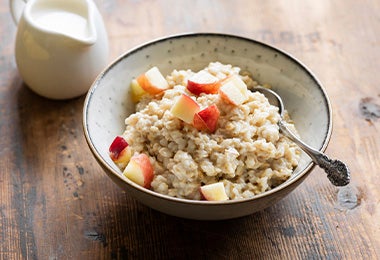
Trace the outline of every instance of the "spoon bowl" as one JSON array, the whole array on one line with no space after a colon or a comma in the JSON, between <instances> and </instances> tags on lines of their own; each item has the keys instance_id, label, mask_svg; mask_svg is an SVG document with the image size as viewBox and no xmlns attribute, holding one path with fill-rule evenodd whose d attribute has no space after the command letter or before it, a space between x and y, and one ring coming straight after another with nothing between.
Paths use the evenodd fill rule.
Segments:
<instances>
[{"instance_id":1,"label":"spoon bowl","mask_svg":"<svg viewBox=\"0 0 380 260\"><path fill-rule=\"evenodd\" d=\"M283 134L299 146L304 152L310 156L314 163L320 166L327 174L327 176L331 183L336 186L344 186L350 183L350 173L349 169L346 164L339 160L333 160L323 153L311 147L305 143L288 128L286 124L288 124L283 119L284 107L283 102L280 96L275 92L267 88L259 87L253 89L265 95L271 105L279 107L280 119L278 123L280 129Z\"/></svg>"}]
</instances>

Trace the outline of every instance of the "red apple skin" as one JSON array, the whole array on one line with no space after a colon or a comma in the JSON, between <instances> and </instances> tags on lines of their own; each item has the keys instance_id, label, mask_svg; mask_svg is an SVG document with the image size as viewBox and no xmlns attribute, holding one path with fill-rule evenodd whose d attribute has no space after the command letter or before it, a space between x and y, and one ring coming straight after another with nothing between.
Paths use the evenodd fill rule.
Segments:
<instances>
[{"instance_id":1,"label":"red apple skin","mask_svg":"<svg viewBox=\"0 0 380 260\"><path fill-rule=\"evenodd\" d=\"M193 75L188 79L187 86L188 91L194 94L195 95L200 95L201 93L212 94L216 94L218 91L220 83L218 78L203 70L201 70Z\"/></svg>"},{"instance_id":2,"label":"red apple skin","mask_svg":"<svg viewBox=\"0 0 380 260\"><path fill-rule=\"evenodd\" d=\"M196 113L195 115L194 113L193 125L197 130L202 131L208 131L208 128L204 120L200 117L198 113Z\"/></svg>"},{"instance_id":3,"label":"red apple skin","mask_svg":"<svg viewBox=\"0 0 380 260\"><path fill-rule=\"evenodd\" d=\"M192 93L195 95L199 95L202 93L210 94L214 94L218 93L219 88L221 84L220 81L219 81L212 83L201 83L195 82L189 79L187 83L187 89Z\"/></svg>"},{"instance_id":4,"label":"red apple skin","mask_svg":"<svg viewBox=\"0 0 380 260\"><path fill-rule=\"evenodd\" d=\"M227 103L231 105L237 106L235 105L238 105L234 103L236 102L231 101L231 100L223 91L219 91L219 94L222 99L223 100Z\"/></svg>"},{"instance_id":5,"label":"red apple skin","mask_svg":"<svg viewBox=\"0 0 380 260\"><path fill-rule=\"evenodd\" d=\"M218 108L214 103L213 105L209 106L195 114L194 116L193 123L194 127L198 129L199 130L207 130L212 133L214 133L217 127L218 120L220 115L220 112Z\"/></svg>"},{"instance_id":6,"label":"red apple skin","mask_svg":"<svg viewBox=\"0 0 380 260\"><path fill-rule=\"evenodd\" d=\"M187 83L187 87L188 91L189 91L195 95L199 95L202 93L210 94L214 94L218 93L218 90L221 84L221 80L207 72L203 70L201 70L189 78Z\"/></svg>"},{"instance_id":7,"label":"red apple skin","mask_svg":"<svg viewBox=\"0 0 380 260\"><path fill-rule=\"evenodd\" d=\"M141 99L143 95L147 94L147 93L141 86L136 79L135 79L131 81L130 86L131 94L131 98L134 103L138 103Z\"/></svg>"},{"instance_id":8,"label":"red apple skin","mask_svg":"<svg viewBox=\"0 0 380 260\"><path fill-rule=\"evenodd\" d=\"M128 142L121 136L117 136L113 141L110 146L109 149L110 156L113 161L117 161L119 158L123 150L127 147L128 147Z\"/></svg>"},{"instance_id":9,"label":"red apple skin","mask_svg":"<svg viewBox=\"0 0 380 260\"><path fill-rule=\"evenodd\" d=\"M144 91L150 94L157 94L161 92L163 90L154 87L154 86L151 85L149 81L145 75L146 74L142 74L136 79L138 83Z\"/></svg>"}]
</instances>

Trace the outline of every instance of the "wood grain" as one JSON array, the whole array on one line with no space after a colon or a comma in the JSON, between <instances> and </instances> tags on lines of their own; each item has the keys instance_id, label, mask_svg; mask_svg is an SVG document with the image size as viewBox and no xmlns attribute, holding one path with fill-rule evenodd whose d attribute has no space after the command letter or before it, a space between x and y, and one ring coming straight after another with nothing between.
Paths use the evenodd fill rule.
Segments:
<instances>
[{"instance_id":1,"label":"wood grain","mask_svg":"<svg viewBox=\"0 0 380 260\"><path fill-rule=\"evenodd\" d=\"M96 3L106 23L110 42L110 61L135 46L158 37L185 32L225 32L253 38L279 47L299 59L317 75L330 97L333 109L334 131L327 151L329 155L347 162L352 170L352 183L343 189L331 186L321 170L316 168L305 182L290 195L274 206L251 216L233 220L212 222L193 221L165 215L143 206L126 194L107 178L90 153L84 138L82 128L82 109L84 97L66 101L52 101L37 96L24 85L18 73L14 58L14 40L16 29L10 15L7 1L0 2L0 31L2 36L0 47L0 259L232 259L380 259L380 177L380 119L376 114L376 109L380 104L379 69L380 65L380 2L375 0L302 1L298 0L281 1L235 0L181 0L111 1L97 0ZM373 115L363 113L363 100Z\"/></svg>"}]
</instances>

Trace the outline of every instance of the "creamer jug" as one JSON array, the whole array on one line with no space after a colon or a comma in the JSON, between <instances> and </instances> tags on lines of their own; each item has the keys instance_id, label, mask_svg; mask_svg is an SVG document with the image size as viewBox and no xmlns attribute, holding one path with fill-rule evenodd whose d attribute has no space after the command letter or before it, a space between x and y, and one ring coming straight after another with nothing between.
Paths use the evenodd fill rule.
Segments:
<instances>
[{"instance_id":1,"label":"creamer jug","mask_svg":"<svg viewBox=\"0 0 380 260\"><path fill-rule=\"evenodd\" d=\"M108 42L107 33L101 15L92 0L30 0L25 2L21 0L10 0L11 9L14 20L18 24L15 47L15 54L17 66L21 76L28 87L41 96L53 99L67 99L77 97L87 92L97 75L101 72L108 62Z\"/></svg>"}]
</instances>

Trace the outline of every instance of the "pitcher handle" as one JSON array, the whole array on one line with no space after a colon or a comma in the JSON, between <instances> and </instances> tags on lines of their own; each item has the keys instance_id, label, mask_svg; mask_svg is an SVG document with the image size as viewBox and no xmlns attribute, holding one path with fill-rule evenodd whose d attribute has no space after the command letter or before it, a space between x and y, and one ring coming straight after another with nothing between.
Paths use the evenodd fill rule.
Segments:
<instances>
[{"instance_id":1,"label":"pitcher handle","mask_svg":"<svg viewBox=\"0 0 380 260\"><path fill-rule=\"evenodd\" d=\"M10 8L12 16L13 19L16 25L17 25L22 15L25 5L28 0L10 0Z\"/></svg>"}]
</instances>

